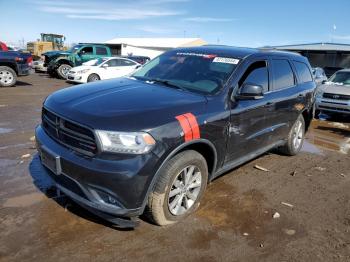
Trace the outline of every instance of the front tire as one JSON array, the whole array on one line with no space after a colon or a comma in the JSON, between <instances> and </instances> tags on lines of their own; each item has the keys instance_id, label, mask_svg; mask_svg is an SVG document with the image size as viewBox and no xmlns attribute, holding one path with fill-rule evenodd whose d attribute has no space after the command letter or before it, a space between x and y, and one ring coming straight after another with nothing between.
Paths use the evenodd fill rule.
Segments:
<instances>
[{"instance_id":1,"label":"front tire","mask_svg":"<svg viewBox=\"0 0 350 262\"><path fill-rule=\"evenodd\" d=\"M16 72L11 68L6 66L0 66L0 87L10 87L16 84L17 78Z\"/></svg>"},{"instance_id":2,"label":"front tire","mask_svg":"<svg viewBox=\"0 0 350 262\"><path fill-rule=\"evenodd\" d=\"M298 154L302 147L305 137L305 121L302 115L300 115L292 127L289 133L286 144L280 148L279 149L280 152L286 155L292 156Z\"/></svg>"},{"instance_id":3,"label":"front tire","mask_svg":"<svg viewBox=\"0 0 350 262\"><path fill-rule=\"evenodd\" d=\"M93 74L89 75L89 76L87 80L87 82L93 82L101 80L100 79L100 77L96 74Z\"/></svg>"},{"instance_id":4,"label":"front tire","mask_svg":"<svg viewBox=\"0 0 350 262\"><path fill-rule=\"evenodd\" d=\"M184 151L176 155L165 164L160 171L161 172L149 197L148 202L148 215L154 223L161 226L176 223L195 211L198 207L202 196L206 188L208 177L208 169L206 161L203 156L196 151L188 150L189 151Z\"/></svg>"},{"instance_id":5,"label":"front tire","mask_svg":"<svg viewBox=\"0 0 350 262\"><path fill-rule=\"evenodd\" d=\"M57 74L59 77L59 78L63 79L67 79L68 72L71 70L72 66L71 66L67 64L64 64L60 65L57 69Z\"/></svg>"}]
</instances>

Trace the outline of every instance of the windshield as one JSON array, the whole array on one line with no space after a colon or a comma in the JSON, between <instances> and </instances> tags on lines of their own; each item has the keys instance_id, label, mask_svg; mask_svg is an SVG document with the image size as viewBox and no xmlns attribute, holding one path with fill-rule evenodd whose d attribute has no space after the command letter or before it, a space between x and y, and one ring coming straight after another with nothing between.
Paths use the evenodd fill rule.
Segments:
<instances>
[{"instance_id":1,"label":"windshield","mask_svg":"<svg viewBox=\"0 0 350 262\"><path fill-rule=\"evenodd\" d=\"M214 94L222 87L238 64L239 60L232 57L220 57L215 54L205 54L186 52L168 52L156 58L149 62L136 72L132 76L138 79L143 80L154 81L158 83L165 83L169 86L174 86L183 89L204 94Z\"/></svg>"},{"instance_id":2,"label":"windshield","mask_svg":"<svg viewBox=\"0 0 350 262\"><path fill-rule=\"evenodd\" d=\"M343 85L350 85L350 72L340 72L342 71L335 73L329 80L329 82L335 83Z\"/></svg>"},{"instance_id":3,"label":"windshield","mask_svg":"<svg viewBox=\"0 0 350 262\"><path fill-rule=\"evenodd\" d=\"M97 58L99 59L94 59L87 62L83 63L83 65L92 66L96 66L100 65L109 59L107 58Z\"/></svg>"},{"instance_id":4,"label":"windshield","mask_svg":"<svg viewBox=\"0 0 350 262\"><path fill-rule=\"evenodd\" d=\"M74 53L82 47L84 45L76 45L72 47L67 51L73 53Z\"/></svg>"}]
</instances>

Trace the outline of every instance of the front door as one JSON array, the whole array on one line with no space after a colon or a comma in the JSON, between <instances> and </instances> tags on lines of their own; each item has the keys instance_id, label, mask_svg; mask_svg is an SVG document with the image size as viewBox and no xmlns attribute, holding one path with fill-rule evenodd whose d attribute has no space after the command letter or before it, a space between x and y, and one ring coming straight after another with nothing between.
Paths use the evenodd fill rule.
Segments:
<instances>
[{"instance_id":1,"label":"front door","mask_svg":"<svg viewBox=\"0 0 350 262\"><path fill-rule=\"evenodd\" d=\"M80 58L82 64L83 63L89 61L95 58L95 56L93 50L93 46L86 46L84 47L80 50L78 54Z\"/></svg>"},{"instance_id":2,"label":"front door","mask_svg":"<svg viewBox=\"0 0 350 262\"><path fill-rule=\"evenodd\" d=\"M265 147L267 143L266 138L269 126L266 120L266 115L270 114L273 109L268 98L265 95L259 99L241 100L233 99L234 101L231 108L229 134L228 145L226 157L226 163L234 161L246 156L250 153L254 152ZM270 86L269 79L269 68L267 60L260 60L256 61L252 61L246 68L242 74L235 88L234 94L239 92L244 83L249 83L262 86L265 94L269 91Z\"/></svg>"}]
</instances>

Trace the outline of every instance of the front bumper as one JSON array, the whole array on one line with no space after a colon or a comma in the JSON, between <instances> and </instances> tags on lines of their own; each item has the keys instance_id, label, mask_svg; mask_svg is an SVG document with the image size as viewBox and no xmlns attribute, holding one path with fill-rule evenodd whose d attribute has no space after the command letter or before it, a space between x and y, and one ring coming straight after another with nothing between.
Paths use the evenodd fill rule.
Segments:
<instances>
[{"instance_id":1,"label":"front bumper","mask_svg":"<svg viewBox=\"0 0 350 262\"><path fill-rule=\"evenodd\" d=\"M331 99L320 97L322 98L316 98L316 108L317 110L333 112L338 113L350 114L350 100L341 100Z\"/></svg>"},{"instance_id":2,"label":"front bumper","mask_svg":"<svg viewBox=\"0 0 350 262\"><path fill-rule=\"evenodd\" d=\"M51 178L55 181L57 188L74 201L86 208L112 215L124 217L134 217L143 213L145 199L158 163L158 157L152 153L141 155L108 157L104 159L96 157L89 157L83 156L63 146L48 136L41 126L37 126L36 133L37 147L40 155L44 153L59 158L59 176L51 171L48 172Z\"/></svg>"},{"instance_id":3,"label":"front bumper","mask_svg":"<svg viewBox=\"0 0 350 262\"><path fill-rule=\"evenodd\" d=\"M82 76L83 75L73 74L68 74L67 77L67 82L82 83L86 83L87 81L86 77Z\"/></svg>"}]
</instances>

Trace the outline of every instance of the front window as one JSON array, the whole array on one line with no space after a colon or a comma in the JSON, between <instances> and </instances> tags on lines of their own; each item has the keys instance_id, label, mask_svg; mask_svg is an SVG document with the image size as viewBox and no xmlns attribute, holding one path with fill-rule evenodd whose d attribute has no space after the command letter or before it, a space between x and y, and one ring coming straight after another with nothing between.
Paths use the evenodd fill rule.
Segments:
<instances>
[{"instance_id":1,"label":"front window","mask_svg":"<svg viewBox=\"0 0 350 262\"><path fill-rule=\"evenodd\" d=\"M329 82L330 82L342 85L350 85L350 70L349 72L339 71L341 72L337 72L332 76L330 77Z\"/></svg>"},{"instance_id":2,"label":"front window","mask_svg":"<svg viewBox=\"0 0 350 262\"><path fill-rule=\"evenodd\" d=\"M238 64L239 60L233 57L221 56L214 54L206 54L190 52L169 52L154 59L132 75L134 77L141 80L149 81L153 81L161 83L165 83L170 86L176 87L190 91L205 94L214 94L223 86Z\"/></svg>"}]
</instances>

